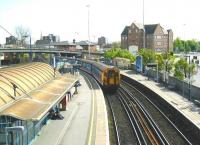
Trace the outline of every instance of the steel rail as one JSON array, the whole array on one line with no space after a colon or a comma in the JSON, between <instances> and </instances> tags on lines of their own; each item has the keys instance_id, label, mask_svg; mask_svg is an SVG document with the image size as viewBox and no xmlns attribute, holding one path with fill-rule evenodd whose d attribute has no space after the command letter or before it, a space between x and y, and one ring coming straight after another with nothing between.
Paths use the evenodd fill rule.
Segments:
<instances>
[{"instance_id":1,"label":"steel rail","mask_svg":"<svg viewBox=\"0 0 200 145\"><path fill-rule=\"evenodd\" d=\"M116 137L117 141L117 145L120 145L120 138L119 134L118 127L115 115L114 110L108 97L107 98L108 102L111 112L114 124Z\"/></svg>"},{"instance_id":2,"label":"steel rail","mask_svg":"<svg viewBox=\"0 0 200 145\"><path fill-rule=\"evenodd\" d=\"M146 132L149 139L152 144L160 144L169 145L169 143L162 133L160 129L159 129L157 125L154 121L151 116L141 103L137 100L138 99L134 97L133 94L131 94L129 90L124 87L121 86L121 90L122 88L127 94L128 99L130 99L131 104L135 104L134 105L133 109L134 111L138 117L141 123L144 128L145 132ZM134 103L132 102L133 100L134 102ZM155 137L156 136L158 137Z\"/></svg>"},{"instance_id":3,"label":"steel rail","mask_svg":"<svg viewBox=\"0 0 200 145\"><path fill-rule=\"evenodd\" d=\"M131 108L130 108L128 103L125 101L123 101L123 97L120 97L124 95L121 94L121 92L119 92L120 95L119 99L124 108L124 109L126 112L127 116L128 116L133 128L134 128L134 131L136 135L138 141L140 145L144 145L143 144L147 145L147 143L143 135L140 127L136 120L135 116L134 115L131 110Z\"/></svg>"},{"instance_id":4,"label":"steel rail","mask_svg":"<svg viewBox=\"0 0 200 145\"><path fill-rule=\"evenodd\" d=\"M140 112L137 108L136 110L137 105L135 104L133 104L133 103L129 98L128 94L125 93L128 93L124 91L126 90L122 90L121 86L120 88L120 92L124 95L121 96L121 99L127 104L129 104L129 107L131 111L134 115L136 119L134 120L138 121L138 125L139 123L140 125L143 130L145 134L143 135L146 135L146 140L150 141L149 142L149 143L157 145L159 145L159 143L157 139L152 131L149 126L147 122L144 118L143 115L142 116Z\"/></svg>"},{"instance_id":5,"label":"steel rail","mask_svg":"<svg viewBox=\"0 0 200 145\"><path fill-rule=\"evenodd\" d=\"M180 131L174 124L157 106L145 95L135 87L126 82L127 81L121 80L121 83L123 83L131 88L135 90L141 95L145 98L146 98L147 101L152 105L153 105L154 108L164 117L167 121L178 133L181 137L181 138L185 140L187 144L192 144ZM163 133L161 132L163 131L159 131L159 132L162 137L164 137ZM156 124L154 121L155 125L155 127L159 130L161 129L156 125ZM138 98L137 101L139 102ZM144 108L146 107L141 106ZM149 114L148 112L145 113ZM149 116L151 116L150 114ZM169 142L168 143L169 145Z\"/></svg>"}]
</instances>

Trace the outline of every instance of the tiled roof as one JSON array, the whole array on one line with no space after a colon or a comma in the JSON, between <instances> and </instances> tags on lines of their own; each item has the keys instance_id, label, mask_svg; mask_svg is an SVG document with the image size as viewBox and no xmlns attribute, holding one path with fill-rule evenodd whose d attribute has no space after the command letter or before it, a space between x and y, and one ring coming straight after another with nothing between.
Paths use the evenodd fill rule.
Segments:
<instances>
[{"instance_id":1,"label":"tiled roof","mask_svg":"<svg viewBox=\"0 0 200 145\"><path fill-rule=\"evenodd\" d=\"M95 44L86 40L87 41L83 41L77 42L78 45L83 46L91 45L95 45Z\"/></svg>"},{"instance_id":2,"label":"tiled roof","mask_svg":"<svg viewBox=\"0 0 200 145\"><path fill-rule=\"evenodd\" d=\"M128 30L130 27L131 26L126 26L121 34L122 35L128 35Z\"/></svg>"},{"instance_id":3,"label":"tiled roof","mask_svg":"<svg viewBox=\"0 0 200 145\"><path fill-rule=\"evenodd\" d=\"M153 34L155 30L158 25L159 24L153 24L149 25L145 25L145 33L148 34Z\"/></svg>"}]
</instances>

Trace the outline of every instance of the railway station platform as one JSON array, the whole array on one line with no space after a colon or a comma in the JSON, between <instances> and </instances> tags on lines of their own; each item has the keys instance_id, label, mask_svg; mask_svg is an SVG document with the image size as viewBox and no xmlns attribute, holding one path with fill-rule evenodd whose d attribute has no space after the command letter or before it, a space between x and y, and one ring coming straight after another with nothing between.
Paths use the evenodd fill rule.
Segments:
<instances>
[{"instance_id":1,"label":"railway station platform","mask_svg":"<svg viewBox=\"0 0 200 145\"><path fill-rule=\"evenodd\" d=\"M62 118L62 115L60 115L60 110L66 110L66 99L73 90L77 90L78 77L70 74L65 74L61 75L56 69L54 69L49 65L45 63L37 62L31 62L33 63L21 64L10 67L0 69L0 134L0 144L3 145L13 144L20 145L27 145L31 143L40 132L42 128L47 125L49 120L57 118Z\"/></svg>"},{"instance_id":2,"label":"railway station platform","mask_svg":"<svg viewBox=\"0 0 200 145\"><path fill-rule=\"evenodd\" d=\"M74 94L71 99L67 102L67 106L66 111L60 111L64 118L63 120L55 120L51 121L43 128L39 134L32 143L32 145L70 145L109 145L109 138L108 123L106 107L104 97L101 90L100 91L97 87L93 92L87 79L80 75L79 76L79 80L81 85L78 88L78 94Z\"/></svg>"},{"instance_id":3,"label":"railway station platform","mask_svg":"<svg viewBox=\"0 0 200 145\"><path fill-rule=\"evenodd\" d=\"M149 88L160 96L165 100L172 106L178 110L181 113L189 120L200 129L200 108L196 106L196 105L185 98L176 92L170 90L163 85L158 83L153 80L148 80L148 78L147 77L137 73L137 75L134 71L126 70L121 70L121 74L122 74L131 78L139 82Z\"/></svg>"}]
</instances>

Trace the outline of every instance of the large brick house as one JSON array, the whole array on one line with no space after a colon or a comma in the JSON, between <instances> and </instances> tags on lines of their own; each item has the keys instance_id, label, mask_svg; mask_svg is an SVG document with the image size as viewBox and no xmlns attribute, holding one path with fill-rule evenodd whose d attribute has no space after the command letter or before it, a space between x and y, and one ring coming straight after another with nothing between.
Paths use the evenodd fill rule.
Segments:
<instances>
[{"instance_id":1,"label":"large brick house","mask_svg":"<svg viewBox=\"0 0 200 145\"><path fill-rule=\"evenodd\" d=\"M149 48L155 51L156 52L160 52L164 53L165 52L169 52L173 50L173 33L171 29L170 30L166 30L159 24L153 24L149 25L146 25L144 26L145 30L145 48ZM136 23L132 23L130 26L126 26L121 34L121 45L123 49L129 49L130 47L134 47L139 48L137 49L143 48L143 26L140 24Z\"/></svg>"}]
</instances>

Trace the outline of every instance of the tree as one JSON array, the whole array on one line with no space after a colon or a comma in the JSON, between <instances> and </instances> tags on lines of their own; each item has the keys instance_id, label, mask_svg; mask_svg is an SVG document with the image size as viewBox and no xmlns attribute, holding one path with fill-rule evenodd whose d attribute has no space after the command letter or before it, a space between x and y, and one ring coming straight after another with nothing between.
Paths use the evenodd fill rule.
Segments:
<instances>
[{"instance_id":1,"label":"tree","mask_svg":"<svg viewBox=\"0 0 200 145\"><path fill-rule=\"evenodd\" d=\"M169 73L171 73L171 71L174 67L174 63L175 57L174 58L173 54L169 54L167 58L166 59L167 63L166 61L166 71Z\"/></svg>"},{"instance_id":2,"label":"tree","mask_svg":"<svg viewBox=\"0 0 200 145\"><path fill-rule=\"evenodd\" d=\"M175 71L174 76L180 79L181 80L183 80L186 76L187 78L186 73L188 65L186 60L182 58L180 60L175 63Z\"/></svg>"},{"instance_id":3,"label":"tree","mask_svg":"<svg viewBox=\"0 0 200 145\"><path fill-rule=\"evenodd\" d=\"M173 43L173 47L176 53L177 52L183 52L184 50L184 40L183 42L180 38L176 38Z\"/></svg>"},{"instance_id":4,"label":"tree","mask_svg":"<svg viewBox=\"0 0 200 145\"><path fill-rule=\"evenodd\" d=\"M199 46L199 44L196 40L192 39L193 40L187 40L187 42L186 42L188 49L187 47L187 51L197 52L196 51L198 50Z\"/></svg>"},{"instance_id":5,"label":"tree","mask_svg":"<svg viewBox=\"0 0 200 145\"><path fill-rule=\"evenodd\" d=\"M200 50L200 45L198 41L194 39L185 41L180 39L181 38L176 38L174 41L173 46L175 51L180 52L191 52L189 51L195 52Z\"/></svg>"},{"instance_id":6,"label":"tree","mask_svg":"<svg viewBox=\"0 0 200 145\"><path fill-rule=\"evenodd\" d=\"M18 41L19 41L19 45L22 46L23 46L27 43L25 43L26 36L30 36L30 30L29 29L22 26L17 26L15 29Z\"/></svg>"},{"instance_id":7,"label":"tree","mask_svg":"<svg viewBox=\"0 0 200 145\"><path fill-rule=\"evenodd\" d=\"M114 48L114 49L109 50L104 53L104 57L108 59L112 59L116 57L118 57L130 59L131 62L134 62L135 60L135 56L132 55L129 51L118 48Z\"/></svg>"},{"instance_id":8,"label":"tree","mask_svg":"<svg viewBox=\"0 0 200 145\"><path fill-rule=\"evenodd\" d=\"M156 58L155 52L150 49L144 48L143 48L139 50L139 55L141 55L143 59L143 68L146 68L144 67L148 64L146 63L151 63L155 62L155 58Z\"/></svg>"},{"instance_id":9,"label":"tree","mask_svg":"<svg viewBox=\"0 0 200 145\"><path fill-rule=\"evenodd\" d=\"M158 64L158 70L163 70L164 66L164 62L163 55L161 54L156 54L156 60Z\"/></svg>"}]
</instances>

